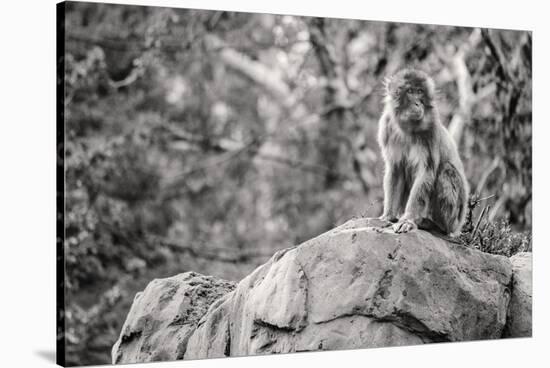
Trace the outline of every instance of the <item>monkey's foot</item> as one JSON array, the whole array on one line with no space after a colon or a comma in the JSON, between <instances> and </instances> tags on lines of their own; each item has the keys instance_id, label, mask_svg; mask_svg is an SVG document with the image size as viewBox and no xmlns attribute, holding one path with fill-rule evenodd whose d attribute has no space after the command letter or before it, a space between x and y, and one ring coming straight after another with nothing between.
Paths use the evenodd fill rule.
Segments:
<instances>
[{"instance_id":1,"label":"monkey's foot","mask_svg":"<svg viewBox=\"0 0 550 368\"><path fill-rule=\"evenodd\" d=\"M407 219L401 220L392 226L395 233L406 233L413 230L417 229L417 226L413 221Z\"/></svg>"},{"instance_id":2,"label":"monkey's foot","mask_svg":"<svg viewBox=\"0 0 550 368\"><path fill-rule=\"evenodd\" d=\"M395 221L396 223L397 219L390 217L392 216L387 216L383 215L377 218L382 223L379 225L377 225L381 228L387 228L392 226Z\"/></svg>"}]
</instances>

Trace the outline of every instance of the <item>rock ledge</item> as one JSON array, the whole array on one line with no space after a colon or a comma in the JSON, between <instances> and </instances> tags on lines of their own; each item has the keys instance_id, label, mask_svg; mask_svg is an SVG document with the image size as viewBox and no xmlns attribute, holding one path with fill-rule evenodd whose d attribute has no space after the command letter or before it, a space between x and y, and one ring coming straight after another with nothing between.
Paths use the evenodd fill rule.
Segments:
<instances>
[{"instance_id":1,"label":"rock ledge","mask_svg":"<svg viewBox=\"0 0 550 368\"><path fill-rule=\"evenodd\" d=\"M526 314L525 297L511 295L522 302L510 303L513 271L512 262L506 257L487 254L443 240L423 231L400 234L381 228L378 219L355 219L298 246L277 252L270 260L236 285L193 273L188 273L151 283L135 300L119 339L113 348L113 363L144 362L154 360L190 359L321 350L348 349L501 338L506 327L507 336L526 335L527 322L511 317L507 313Z\"/></svg>"}]
</instances>

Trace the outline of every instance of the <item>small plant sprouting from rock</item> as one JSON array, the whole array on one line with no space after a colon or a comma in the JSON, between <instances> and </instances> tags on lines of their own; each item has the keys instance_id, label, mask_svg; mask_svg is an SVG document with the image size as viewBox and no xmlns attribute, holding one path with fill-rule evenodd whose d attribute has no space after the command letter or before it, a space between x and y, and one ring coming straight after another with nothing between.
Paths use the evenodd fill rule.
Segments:
<instances>
[{"instance_id":1,"label":"small plant sprouting from rock","mask_svg":"<svg viewBox=\"0 0 550 368\"><path fill-rule=\"evenodd\" d=\"M489 217L491 206L486 204L481 210L476 219L474 216L474 210L482 203L494 197L493 195L480 199L478 195L472 195L469 200L467 219L462 231L458 239L460 243L468 247L492 254L503 255L509 257L519 252L528 251L532 251L532 235L530 231L519 232L515 232L507 219L503 219L492 221Z\"/></svg>"}]
</instances>

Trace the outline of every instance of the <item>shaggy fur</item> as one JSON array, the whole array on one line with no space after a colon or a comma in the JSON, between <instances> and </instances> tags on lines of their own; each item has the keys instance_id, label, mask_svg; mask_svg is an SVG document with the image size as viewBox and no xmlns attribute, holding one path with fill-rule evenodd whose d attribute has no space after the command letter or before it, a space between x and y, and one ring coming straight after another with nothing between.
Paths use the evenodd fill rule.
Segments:
<instances>
[{"instance_id":1,"label":"shaggy fur","mask_svg":"<svg viewBox=\"0 0 550 368\"><path fill-rule=\"evenodd\" d=\"M378 139L385 164L384 185L384 212L381 218L393 222L397 221L393 228L397 232L407 232L417 227L439 232L446 235L459 232L466 217L468 185L457 148L448 131L441 123L435 101L435 88L433 80L424 72L412 69L404 69L385 81L386 94L384 110L379 122L379 132Z\"/></svg>"}]
</instances>

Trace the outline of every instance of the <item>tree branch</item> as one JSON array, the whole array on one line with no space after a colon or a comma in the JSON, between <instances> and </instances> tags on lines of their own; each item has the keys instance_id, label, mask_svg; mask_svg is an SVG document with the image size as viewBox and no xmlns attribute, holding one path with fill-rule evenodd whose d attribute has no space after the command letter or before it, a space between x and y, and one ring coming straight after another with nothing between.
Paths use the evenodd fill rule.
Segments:
<instances>
[{"instance_id":1,"label":"tree branch","mask_svg":"<svg viewBox=\"0 0 550 368\"><path fill-rule=\"evenodd\" d=\"M187 253L196 258L199 258L207 260L228 263L243 263L257 260L259 262L268 258L272 255L271 253L251 252L232 251L226 248L209 248L203 247L199 248L192 246L188 246L170 241L167 239L159 237L149 237L149 241L152 241L167 247L176 253Z\"/></svg>"},{"instance_id":2,"label":"tree branch","mask_svg":"<svg viewBox=\"0 0 550 368\"><path fill-rule=\"evenodd\" d=\"M198 166L176 176L171 178L172 180L182 178L201 170L204 170L223 163L237 156L244 151L252 151L258 159L270 161L285 165L295 169L298 169L320 175L325 175L329 169L328 167L312 163L308 163L290 158L262 152L250 142L247 144L224 138L216 139L201 137L201 136L189 133L175 127L166 125L162 127L166 129L174 136L180 139L171 143L172 149L179 150L183 148L184 151L193 150L198 150L205 148L210 151L218 153L225 153L231 155L224 155L223 158ZM349 178L343 175L338 175L339 179L344 180ZM182 145L179 140L186 142Z\"/></svg>"},{"instance_id":3,"label":"tree branch","mask_svg":"<svg viewBox=\"0 0 550 368\"><path fill-rule=\"evenodd\" d=\"M296 121L300 121L304 120L311 115L305 105L296 99L295 95L287 84L278 73L259 62L252 59L245 54L238 51L230 47L223 41L215 35L211 34L206 37L207 47L213 52L217 52L222 62L231 68L239 72L254 82L263 89L277 101L279 105L290 111L291 118Z\"/></svg>"},{"instance_id":4,"label":"tree branch","mask_svg":"<svg viewBox=\"0 0 550 368\"><path fill-rule=\"evenodd\" d=\"M471 120L471 112L475 99L475 95L473 91L471 76L466 65L466 59L469 53L481 40L481 30L477 28L472 31L469 37L468 42L464 43L458 50L453 57L449 58L445 56L442 57L447 63L456 82L459 96L459 106L458 111L454 114L449 126L449 132L458 146L461 141L465 124Z\"/></svg>"},{"instance_id":5,"label":"tree branch","mask_svg":"<svg viewBox=\"0 0 550 368\"><path fill-rule=\"evenodd\" d=\"M504 54L501 49L498 45L493 35L493 31L484 28L481 32L483 39L497 62L499 71L503 77L502 79L509 80L513 85L515 82L515 78L512 71L508 68L508 64L505 59Z\"/></svg>"}]
</instances>

